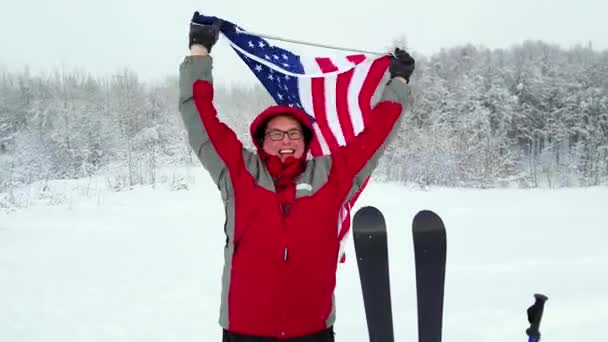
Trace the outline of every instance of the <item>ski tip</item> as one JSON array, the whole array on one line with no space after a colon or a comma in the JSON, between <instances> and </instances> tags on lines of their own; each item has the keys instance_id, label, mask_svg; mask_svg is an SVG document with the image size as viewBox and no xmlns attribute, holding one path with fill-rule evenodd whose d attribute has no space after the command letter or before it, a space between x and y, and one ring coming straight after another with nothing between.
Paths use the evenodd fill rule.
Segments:
<instances>
[{"instance_id":1,"label":"ski tip","mask_svg":"<svg viewBox=\"0 0 608 342\"><path fill-rule=\"evenodd\" d=\"M424 209L426 210L421 210L417 213L415 217L439 217L439 215L433 211L428 209Z\"/></svg>"},{"instance_id":2,"label":"ski tip","mask_svg":"<svg viewBox=\"0 0 608 342\"><path fill-rule=\"evenodd\" d=\"M441 221L441 219L439 215L433 211L431 210L421 210L415 215L414 220L414 221L427 220L432 220Z\"/></svg>"},{"instance_id":3,"label":"ski tip","mask_svg":"<svg viewBox=\"0 0 608 342\"><path fill-rule=\"evenodd\" d=\"M377 208L373 206L366 206L359 209L355 214L353 218L353 230L356 235L361 233L363 234L377 231L381 227L385 227L385 220L383 215L381 211Z\"/></svg>"},{"instance_id":4,"label":"ski tip","mask_svg":"<svg viewBox=\"0 0 608 342\"><path fill-rule=\"evenodd\" d=\"M353 218L354 221L362 221L367 219L370 218L378 217L384 219L382 212L377 208L373 206L365 206L358 209Z\"/></svg>"},{"instance_id":5,"label":"ski tip","mask_svg":"<svg viewBox=\"0 0 608 342\"><path fill-rule=\"evenodd\" d=\"M415 216L413 220L413 224L412 225L414 230L419 229L426 226L426 229L439 229L444 230L445 228L443 221L438 214L431 210L420 210Z\"/></svg>"},{"instance_id":6,"label":"ski tip","mask_svg":"<svg viewBox=\"0 0 608 342\"><path fill-rule=\"evenodd\" d=\"M358 215L371 214L382 215L380 210L377 208L373 206L365 206L363 207L362 207L356 212L355 216Z\"/></svg>"}]
</instances>

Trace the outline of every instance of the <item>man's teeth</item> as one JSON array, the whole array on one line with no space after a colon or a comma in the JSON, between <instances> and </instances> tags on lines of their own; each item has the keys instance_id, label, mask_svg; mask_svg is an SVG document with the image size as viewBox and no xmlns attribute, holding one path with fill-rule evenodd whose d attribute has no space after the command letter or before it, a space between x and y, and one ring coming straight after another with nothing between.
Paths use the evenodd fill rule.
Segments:
<instances>
[{"instance_id":1,"label":"man's teeth","mask_svg":"<svg viewBox=\"0 0 608 342\"><path fill-rule=\"evenodd\" d=\"M295 153L295 150L291 149L282 149L278 152L281 154L291 154Z\"/></svg>"}]
</instances>

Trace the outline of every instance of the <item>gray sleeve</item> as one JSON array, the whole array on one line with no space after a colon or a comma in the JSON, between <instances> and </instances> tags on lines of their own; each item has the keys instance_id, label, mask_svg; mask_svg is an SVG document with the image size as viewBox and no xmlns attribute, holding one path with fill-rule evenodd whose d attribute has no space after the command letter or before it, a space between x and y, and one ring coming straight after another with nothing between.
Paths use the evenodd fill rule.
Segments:
<instances>
[{"instance_id":1,"label":"gray sleeve","mask_svg":"<svg viewBox=\"0 0 608 342\"><path fill-rule=\"evenodd\" d=\"M201 148L208 143L209 139L200 118L198 111L195 106L193 96L193 86L195 81L200 80L205 80L212 83L212 58L209 56L187 56L180 65L179 82L179 110L184 125L187 131L190 145L200 158Z\"/></svg>"},{"instance_id":2,"label":"gray sleeve","mask_svg":"<svg viewBox=\"0 0 608 342\"><path fill-rule=\"evenodd\" d=\"M185 129L186 129L190 145L204 167L210 174L214 182L224 191L226 184L227 169L226 164L213 146L206 128L202 121L201 116L195 104L193 96L193 89L194 83L198 80L204 80L212 83L212 57L208 56L187 56L180 65L179 74L179 110Z\"/></svg>"},{"instance_id":3,"label":"gray sleeve","mask_svg":"<svg viewBox=\"0 0 608 342\"><path fill-rule=\"evenodd\" d=\"M224 123L220 121L213 103L212 70L212 56L187 56L180 65L179 100L179 109L183 123L187 132L190 145L204 167L209 173L221 192L224 202L232 195L232 183L234 177L238 177L246 172L256 177L260 171L260 163L258 155L244 148L234 131ZM200 80L208 82L196 83ZM194 92L195 84L198 90Z\"/></svg>"}]
</instances>

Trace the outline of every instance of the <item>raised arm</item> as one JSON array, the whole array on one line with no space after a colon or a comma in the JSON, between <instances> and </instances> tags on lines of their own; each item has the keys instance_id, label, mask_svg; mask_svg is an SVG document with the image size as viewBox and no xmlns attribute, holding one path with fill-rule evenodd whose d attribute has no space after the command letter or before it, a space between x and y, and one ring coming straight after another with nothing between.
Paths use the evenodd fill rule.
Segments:
<instances>
[{"instance_id":1,"label":"raised arm","mask_svg":"<svg viewBox=\"0 0 608 342\"><path fill-rule=\"evenodd\" d=\"M341 148L336 157L339 163L344 165L345 175L353 180L353 185L348 196L348 200L356 193L375 169L388 144L392 141L398 131L405 113L410 109L412 101L412 93L409 80L415 66L415 60L404 51L397 49L390 65L391 78L384 89L381 99L370 114L371 120L364 130L349 144Z\"/></svg>"},{"instance_id":2,"label":"raised arm","mask_svg":"<svg viewBox=\"0 0 608 342\"><path fill-rule=\"evenodd\" d=\"M242 145L233 131L218 119L216 110L213 104L212 66L213 62L212 58L209 54L210 49L217 40L218 27L191 25L190 38L190 45L191 55L186 57L180 65L179 82L179 110L185 127L187 131L190 145L203 165L208 171L216 184L222 189L227 184L227 173L239 172L243 165Z\"/></svg>"}]
</instances>

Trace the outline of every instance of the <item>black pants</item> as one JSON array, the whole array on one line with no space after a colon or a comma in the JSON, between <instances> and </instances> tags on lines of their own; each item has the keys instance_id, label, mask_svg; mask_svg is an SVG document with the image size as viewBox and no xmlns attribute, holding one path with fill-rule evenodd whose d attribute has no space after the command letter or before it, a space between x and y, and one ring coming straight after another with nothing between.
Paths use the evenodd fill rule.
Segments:
<instances>
[{"instance_id":1,"label":"black pants","mask_svg":"<svg viewBox=\"0 0 608 342\"><path fill-rule=\"evenodd\" d=\"M334 334L333 327L329 328L329 329L313 334L305 336L286 339L281 340L276 338L268 337L263 337L244 335L232 333L225 330L223 332L223 337L222 342L334 342Z\"/></svg>"}]
</instances>

